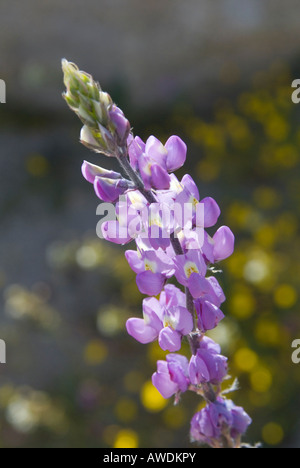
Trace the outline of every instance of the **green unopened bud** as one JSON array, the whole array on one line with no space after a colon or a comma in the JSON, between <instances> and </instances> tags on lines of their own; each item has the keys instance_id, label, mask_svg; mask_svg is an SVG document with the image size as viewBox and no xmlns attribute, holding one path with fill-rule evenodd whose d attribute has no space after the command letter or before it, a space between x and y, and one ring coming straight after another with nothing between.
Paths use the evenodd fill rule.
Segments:
<instances>
[{"instance_id":1,"label":"green unopened bud","mask_svg":"<svg viewBox=\"0 0 300 468\"><path fill-rule=\"evenodd\" d=\"M63 96L70 108L76 113L83 123L95 128L98 128L98 124L106 126L108 123L108 113L109 109L113 103L109 95L101 91L100 85L93 79L91 75L79 70L76 64L69 62L64 58L62 61L62 68L64 75L64 83L66 87L66 91Z\"/></svg>"},{"instance_id":2,"label":"green unopened bud","mask_svg":"<svg viewBox=\"0 0 300 468\"><path fill-rule=\"evenodd\" d=\"M109 156L115 156L118 151L118 147L124 147L127 143L127 139L130 129L130 125L123 113L113 102L109 94L102 91L100 85L93 79L91 75L79 70L76 64L69 62L64 58L62 61L62 68L64 75L64 83L66 87L66 91L63 96L69 106L78 116L84 125L81 132L80 140L84 145L97 152L101 152Z\"/></svg>"},{"instance_id":3,"label":"green unopened bud","mask_svg":"<svg viewBox=\"0 0 300 468\"><path fill-rule=\"evenodd\" d=\"M83 145L96 152L105 154L105 155L110 157L115 156L115 152L116 148L115 146L115 142L112 136L109 131L99 124L98 130L92 128L87 125L83 126L80 133L80 141Z\"/></svg>"}]
</instances>

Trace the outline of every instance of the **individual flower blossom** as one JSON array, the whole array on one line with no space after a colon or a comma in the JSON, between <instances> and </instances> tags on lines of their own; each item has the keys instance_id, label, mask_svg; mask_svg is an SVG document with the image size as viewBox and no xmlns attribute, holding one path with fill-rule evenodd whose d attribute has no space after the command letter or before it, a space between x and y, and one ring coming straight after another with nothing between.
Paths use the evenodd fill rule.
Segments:
<instances>
[{"instance_id":1,"label":"individual flower blossom","mask_svg":"<svg viewBox=\"0 0 300 468\"><path fill-rule=\"evenodd\" d=\"M212 354L220 354L221 352L221 348L219 344L217 343L212 339L207 336L203 336L203 335L199 337L200 344L200 348L204 350L208 351Z\"/></svg>"},{"instance_id":2,"label":"individual flower blossom","mask_svg":"<svg viewBox=\"0 0 300 468\"><path fill-rule=\"evenodd\" d=\"M168 204L164 203L152 203L149 207L149 209L146 214L146 216L143 216L143 226L146 232L147 237L152 248L156 250L159 248L166 250L170 245L170 236L174 229L174 215L170 208Z\"/></svg>"},{"instance_id":3,"label":"individual flower blossom","mask_svg":"<svg viewBox=\"0 0 300 468\"><path fill-rule=\"evenodd\" d=\"M152 188L157 189L168 189L170 185L170 180L168 172L160 165L156 162L151 160L151 158L143 153L138 160L138 167L146 189L149 190Z\"/></svg>"},{"instance_id":4,"label":"individual flower blossom","mask_svg":"<svg viewBox=\"0 0 300 468\"><path fill-rule=\"evenodd\" d=\"M87 181L93 184L95 180L96 177L102 177L110 179L122 179L122 175L119 173L111 170L107 170L99 166L90 163L86 161L84 161L81 167L82 174Z\"/></svg>"},{"instance_id":5,"label":"individual flower blossom","mask_svg":"<svg viewBox=\"0 0 300 468\"><path fill-rule=\"evenodd\" d=\"M170 187L170 177L168 173L174 171L179 168L184 164L186 157L186 145L178 136L171 136L164 145L156 138L154 136L150 136L145 143L138 137L134 139L129 136L129 156L131 164L134 168L138 168L146 188L148 191L152 188L160 190L167 189Z\"/></svg>"},{"instance_id":6,"label":"individual flower blossom","mask_svg":"<svg viewBox=\"0 0 300 468\"><path fill-rule=\"evenodd\" d=\"M198 385L205 382L208 382L212 384L218 384L222 382L227 373L227 358L219 354L216 350L217 348L215 343L207 337L203 337L200 342L200 345L197 350L196 354L191 357L189 365L189 374L190 380L193 385Z\"/></svg>"},{"instance_id":7,"label":"individual flower blossom","mask_svg":"<svg viewBox=\"0 0 300 468\"><path fill-rule=\"evenodd\" d=\"M126 179L111 179L104 177L95 177L94 184L94 189L96 194L102 201L109 202L114 202L122 195L128 190L134 188L134 184Z\"/></svg>"},{"instance_id":8,"label":"individual flower blossom","mask_svg":"<svg viewBox=\"0 0 300 468\"><path fill-rule=\"evenodd\" d=\"M184 356L177 354L168 354L166 357L166 361L159 360L157 363L157 371L153 374L152 379L152 383L165 399L172 397L171 396L180 392L185 392L190 384L188 376L188 359Z\"/></svg>"},{"instance_id":9,"label":"individual flower blossom","mask_svg":"<svg viewBox=\"0 0 300 468\"><path fill-rule=\"evenodd\" d=\"M202 204L204 208L204 223L203 227L207 228L215 225L220 215L221 211L216 201L211 197L206 197L201 200L200 199L200 204Z\"/></svg>"},{"instance_id":10,"label":"individual flower blossom","mask_svg":"<svg viewBox=\"0 0 300 468\"><path fill-rule=\"evenodd\" d=\"M172 352L180 350L181 344L181 340L183 336L188 334L192 331L193 325L193 320L191 315L187 309L182 305L182 300L181 295L174 290L166 289L159 300L153 297L149 298L143 300L143 319L139 318L131 318L127 320L126 325L128 333L141 343L148 343L153 341L158 338L159 345L163 350L167 350ZM166 300L168 304L166 307Z\"/></svg>"},{"instance_id":11,"label":"individual flower blossom","mask_svg":"<svg viewBox=\"0 0 300 468\"><path fill-rule=\"evenodd\" d=\"M232 232L229 227L225 226L221 226L216 232L213 237L214 249L213 247L214 262L222 260L228 257L233 253L234 247L234 236Z\"/></svg>"},{"instance_id":12,"label":"individual flower blossom","mask_svg":"<svg viewBox=\"0 0 300 468\"><path fill-rule=\"evenodd\" d=\"M162 308L163 307L167 307L165 308L176 306L180 306L185 307L186 301L186 297L184 293L174 285L172 284L167 284L164 288L160 295L159 302Z\"/></svg>"},{"instance_id":13,"label":"individual flower blossom","mask_svg":"<svg viewBox=\"0 0 300 468\"><path fill-rule=\"evenodd\" d=\"M173 205L178 194L182 191L183 187L178 179L175 175L175 174L171 173L169 176L170 180L170 186L168 190L160 190L156 192L156 197L159 202L167 203L168 204L172 206Z\"/></svg>"},{"instance_id":14,"label":"individual flower blossom","mask_svg":"<svg viewBox=\"0 0 300 468\"><path fill-rule=\"evenodd\" d=\"M107 220L109 221L104 221L101 225L101 230L103 238L108 241L116 244L123 245L124 245L132 241L132 238L129 232L128 233L128 228L121 225L120 224L118 220Z\"/></svg>"},{"instance_id":15,"label":"individual flower blossom","mask_svg":"<svg viewBox=\"0 0 300 468\"><path fill-rule=\"evenodd\" d=\"M209 285L207 289L205 294L202 297L203 300L207 300L212 303L219 307L225 300L226 299L223 291L216 277L212 276L208 276L210 277L206 277L206 281L207 281Z\"/></svg>"},{"instance_id":16,"label":"individual flower blossom","mask_svg":"<svg viewBox=\"0 0 300 468\"><path fill-rule=\"evenodd\" d=\"M110 127L113 127L111 131L115 131L117 143L121 147L125 145L130 131L130 122L126 119L122 110L114 104L109 108L108 114L110 121Z\"/></svg>"},{"instance_id":17,"label":"individual flower blossom","mask_svg":"<svg viewBox=\"0 0 300 468\"><path fill-rule=\"evenodd\" d=\"M215 225L220 214L220 208L214 199L210 197L206 197L199 201L199 191L194 181L190 175L186 174L182 179L180 183L182 190L176 195L175 202L180 204L184 207L190 207L189 214L189 220L192 227L198 227L207 228Z\"/></svg>"},{"instance_id":18,"label":"individual flower blossom","mask_svg":"<svg viewBox=\"0 0 300 468\"><path fill-rule=\"evenodd\" d=\"M128 154L130 162L131 167L136 170L138 167L138 160L141 155L144 152L145 148L145 144L139 136L133 137L133 135L129 134L127 141L128 150Z\"/></svg>"},{"instance_id":19,"label":"individual flower blossom","mask_svg":"<svg viewBox=\"0 0 300 468\"><path fill-rule=\"evenodd\" d=\"M242 407L237 406L231 401L233 400L225 400L226 405L227 407L230 411L233 418L233 421L230 429L230 433L233 439L237 440L238 441L241 435L245 433L249 425L251 424L252 420Z\"/></svg>"},{"instance_id":20,"label":"individual flower blossom","mask_svg":"<svg viewBox=\"0 0 300 468\"><path fill-rule=\"evenodd\" d=\"M204 408L192 417L190 435L192 441L208 444L214 447L224 447L224 444L229 447L234 447L239 442L240 436L244 433L251 422L251 419L243 409L243 408L235 406L231 400L225 400L220 397L213 403L210 403Z\"/></svg>"},{"instance_id":21,"label":"individual flower blossom","mask_svg":"<svg viewBox=\"0 0 300 468\"><path fill-rule=\"evenodd\" d=\"M155 250L138 250L138 251L128 250L125 252L125 256L132 270L137 273L136 282L141 293L149 295L158 295L162 289L166 279L174 275L174 263L162 249Z\"/></svg>"},{"instance_id":22,"label":"individual flower blossom","mask_svg":"<svg viewBox=\"0 0 300 468\"><path fill-rule=\"evenodd\" d=\"M102 223L101 228L103 238L111 242L118 244L127 244L139 235L143 229L142 218L140 213L148 204L146 200L140 192L136 190L129 190L120 201L116 203L115 208L116 220L110 220Z\"/></svg>"},{"instance_id":23,"label":"individual flower blossom","mask_svg":"<svg viewBox=\"0 0 300 468\"><path fill-rule=\"evenodd\" d=\"M217 230L212 238L201 226L198 226L194 229L186 229L178 234L177 235L184 251L193 250L201 252L206 264L213 264L222 260L228 257L233 253L234 247L234 236L231 230L227 226L223 226Z\"/></svg>"},{"instance_id":24,"label":"individual flower blossom","mask_svg":"<svg viewBox=\"0 0 300 468\"><path fill-rule=\"evenodd\" d=\"M206 271L206 265L202 255L199 251L189 251L183 255L178 255L174 258L175 270L175 275L178 282L184 286L188 287L191 293L194 298L200 297L207 288L205 277Z\"/></svg>"},{"instance_id":25,"label":"individual flower blossom","mask_svg":"<svg viewBox=\"0 0 300 468\"><path fill-rule=\"evenodd\" d=\"M209 330L213 330L224 317L223 312L214 304L206 300L199 299L194 301L197 317L197 325L200 331L204 333Z\"/></svg>"}]
</instances>

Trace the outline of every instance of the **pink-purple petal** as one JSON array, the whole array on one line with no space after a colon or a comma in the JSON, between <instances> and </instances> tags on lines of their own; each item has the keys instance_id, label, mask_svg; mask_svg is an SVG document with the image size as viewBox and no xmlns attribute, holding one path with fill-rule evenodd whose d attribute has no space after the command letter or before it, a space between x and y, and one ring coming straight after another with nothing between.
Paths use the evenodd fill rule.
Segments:
<instances>
[{"instance_id":1,"label":"pink-purple petal","mask_svg":"<svg viewBox=\"0 0 300 468\"><path fill-rule=\"evenodd\" d=\"M216 232L213 237L214 245L214 249L213 253L214 255L215 261L219 261L224 259L228 257L233 253L234 249L234 236L231 230L226 226L221 226Z\"/></svg>"},{"instance_id":2,"label":"pink-purple petal","mask_svg":"<svg viewBox=\"0 0 300 468\"><path fill-rule=\"evenodd\" d=\"M187 148L185 143L179 137L174 135L169 138L166 143L165 147L168 153L166 160L166 165L168 172L172 172L183 166L185 162L186 158Z\"/></svg>"},{"instance_id":3,"label":"pink-purple petal","mask_svg":"<svg viewBox=\"0 0 300 468\"><path fill-rule=\"evenodd\" d=\"M128 232L127 228L123 227L120 226L118 221L112 220L108 221L106 221L102 223L101 228L102 234L104 239L114 243L123 245L131 241L132 237L128 234Z\"/></svg>"},{"instance_id":4,"label":"pink-purple petal","mask_svg":"<svg viewBox=\"0 0 300 468\"><path fill-rule=\"evenodd\" d=\"M193 327L193 319L192 315L185 307L179 306L178 309L178 322L176 328L176 330L180 332L183 335L187 335L192 331Z\"/></svg>"},{"instance_id":5,"label":"pink-purple petal","mask_svg":"<svg viewBox=\"0 0 300 468\"><path fill-rule=\"evenodd\" d=\"M158 339L159 345L164 351L169 350L167 351L173 352L178 351L181 347L181 334L174 330L170 327L165 327L160 331Z\"/></svg>"},{"instance_id":6,"label":"pink-purple petal","mask_svg":"<svg viewBox=\"0 0 300 468\"><path fill-rule=\"evenodd\" d=\"M167 362L166 364L166 368L164 373L162 367L160 367L160 371L154 373L152 377L152 383L165 399L168 399L178 391L178 385L174 382L171 380L167 367ZM159 360L158 363L160 362Z\"/></svg>"},{"instance_id":7,"label":"pink-purple petal","mask_svg":"<svg viewBox=\"0 0 300 468\"><path fill-rule=\"evenodd\" d=\"M192 273L188 280L187 285L193 298L199 298L205 295L209 290L209 286L205 277L197 273Z\"/></svg>"},{"instance_id":8,"label":"pink-purple petal","mask_svg":"<svg viewBox=\"0 0 300 468\"><path fill-rule=\"evenodd\" d=\"M126 327L128 334L134 338L138 341L143 344L149 343L153 341L157 338L157 331L149 325L145 323L144 319L138 318L129 318L126 323Z\"/></svg>"},{"instance_id":9,"label":"pink-purple petal","mask_svg":"<svg viewBox=\"0 0 300 468\"><path fill-rule=\"evenodd\" d=\"M204 206L204 227L207 228L215 225L219 217L221 212L219 207L215 200L211 197L207 197L203 199L202 198L201 202Z\"/></svg>"},{"instance_id":10,"label":"pink-purple petal","mask_svg":"<svg viewBox=\"0 0 300 468\"><path fill-rule=\"evenodd\" d=\"M154 296L158 295L161 291L164 285L165 277L160 273L153 273L149 270L143 272L138 274L136 278L136 282L139 290L142 294L145 294L150 296Z\"/></svg>"}]
</instances>

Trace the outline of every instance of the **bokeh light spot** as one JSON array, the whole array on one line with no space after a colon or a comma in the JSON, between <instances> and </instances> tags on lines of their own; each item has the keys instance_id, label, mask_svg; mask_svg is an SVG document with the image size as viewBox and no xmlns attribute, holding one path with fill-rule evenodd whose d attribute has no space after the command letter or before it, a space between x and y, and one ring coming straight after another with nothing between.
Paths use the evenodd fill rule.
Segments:
<instances>
[{"instance_id":1,"label":"bokeh light spot","mask_svg":"<svg viewBox=\"0 0 300 468\"><path fill-rule=\"evenodd\" d=\"M153 412L158 412L162 410L167 404L168 400L164 399L160 393L158 391L153 385L151 381L147 381L143 386L142 390L141 391L141 400L143 405L148 411Z\"/></svg>"},{"instance_id":2,"label":"bokeh light spot","mask_svg":"<svg viewBox=\"0 0 300 468\"><path fill-rule=\"evenodd\" d=\"M237 318L242 320L250 317L254 313L256 304L255 303L255 299L248 288L242 287L233 292L229 304L229 308L231 313Z\"/></svg>"},{"instance_id":3,"label":"bokeh light spot","mask_svg":"<svg viewBox=\"0 0 300 468\"><path fill-rule=\"evenodd\" d=\"M263 392L261 393L268 391L272 383L272 374L267 368L261 367L256 369L250 374L251 385L254 391L259 392Z\"/></svg>"},{"instance_id":4,"label":"bokeh light spot","mask_svg":"<svg viewBox=\"0 0 300 468\"><path fill-rule=\"evenodd\" d=\"M129 422L135 419L137 414L137 406L135 402L132 399L124 397L119 400L116 404L115 409L115 413L118 419L123 422Z\"/></svg>"},{"instance_id":5,"label":"bokeh light spot","mask_svg":"<svg viewBox=\"0 0 300 468\"><path fill-rule=\"evenodd\" d=\"M262 318L258 320L255 329L255 336L259 342L266 345L275 346L279 344L281 339L281 331L279 325L275 321L275 319L270 319Z\"/></svg>"},{"instance_id":6,"label":"bokeh light spot","mask_svg":"<svg viewBox=\"0 0 300 468\"><path fill-rule=\"evenodd\" d=\"M124 377L124 381L123 379L125 389L129 392L134 393L139 393L145 379L143 375L140 372L136 371L129 371Z\"/></svg>"},{"instance_id":7,"label":"bokeh light spot","mask_svg":"<svg viewBox=\"0 0 300 468\"><path fill-rule=\"evenodd\" d=\"M256 365L258 360L257 356L255 352L248 348L241 348L235 353L234 358L235 365L242 371L248 372L252 370L255 366Z\"/></svg>"},{"instance_id":8,"label":"bokeh light spot","mask_svg":"<svg viewBox=\"0 0 300 468\"><path fill-rule=\"evenodd\" d=\"M297 293L296 291L291 285L287 284L280 284L275 291L274 296L274 300L277 306L281 308L289 308L293 306L296 303L297 299Z\"/></svg>"},{"instance_id":9,"label":"bokeh light spot","mask_svg":"<svg viewBox=\"0 0 300 468\"><path fill-rule=\"evenodd\" d=\"M95 338L95 340L91 340L86 346L84 352L84 357L86 362L90 365L97 365L103 362L107 356L108 350L107 352L107 348L103 342Z\"/></svg>"},{"instance_id":10,"label":"bokeh light spot","mask_svg":"<svg viewBox=\"0 0 300 468\"><path fill-rule=\"evenodd\" d=\"M34 153L34 154L29 155L26 161L26 168L29 174L35 177L42 177L46 175L48 173L49 169L49 163L48 161L43 155Z\"/></svg>"},{"instance_id":11,"label":"bokeh light spot","mask_svg":"<svg viewBox=\"0 0 300 468\"><path fill-rule=\"evenodd\" d=\"M167 408L166 409L163 413L163 420L166 426L170 428L171 429L177 429L184 425L187 419L187 416L182 406L172 406Z\"/></svg>"},{"instance_id":12,"label":"bokeh light spot","mask_svg":"<svg viewBox=\"0 0 300 468\"><path fill-rule=\"evenodd\" d=\"M273 422L269 422L263 427L262 431L262 435L263 439L266 443L271 445L275 445L279 444L282 440L284 435L284 432L282 428L279 424Z\"/></svg>"},{"instance_id":13,"label":"bokeh light spot","mask_svg":"<svg viewBox=\"0 0 300 468\"><path fill-rule=\"evenodd\" d=\"M138 436L136 432L130 429L122 429L117 435L114 444L114 448L138 448Z\"/></svg>"}]
</instances>

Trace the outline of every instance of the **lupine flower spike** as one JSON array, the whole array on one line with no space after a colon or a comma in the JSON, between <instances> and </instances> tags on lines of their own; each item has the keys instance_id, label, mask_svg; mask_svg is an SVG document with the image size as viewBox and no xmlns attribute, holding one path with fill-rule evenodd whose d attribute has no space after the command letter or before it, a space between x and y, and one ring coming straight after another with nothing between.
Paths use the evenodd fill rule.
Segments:
<instances>
[{"instance_id":1,"label":"lupine flower spike","mask_svg":"<svg viewBox=\"0 0 300 468\"><path fill-rule=\"evenodd\" d=\"M200 198L197 186L189 174L178 180L174 173L186 160L187 147L180 137L172 135L164 144L152 135L144 142L139 137L132 134L129 122L111 98L90 75L79 70L76 65L63 59L62 64L66 91L63 95L68 105L78 116L83 124L80 136L81 143L96 152L119 160L122 174L84 161L81 168L84 178L93 185L97 197L106 202L115 203L116 220L102 222L102 232L104 239L118 244L136 243L136 250L126 250L125 255L130 267L136 274L137 287L144 296L141 316L128 319L126 325L128 333L140 343L149 343L157 340L161 348L170 352L165 361L159 360L152 378L153 384L165 399L174 395L176 405L183 394L189 391L194 392L207 403L191 420L190 433L191 441L217 448L238 448L242 446L241 438L252 421L245 411L226 398L221 384L227 377L228 364L227 358L223 356L219 345L204 334L215 327L225 317L220 308L226 297L216 277L211 274L214 270L213 265L229 257L234 250L234 236L228 226L220 226L212 237L204 230L215 225L220 214L219 205L210 197ZM191 351L190 357L179 354L183 340L188 340ZM177 282L177 286L169 283L170 279Z\"/></svg>"}]
</instances>

